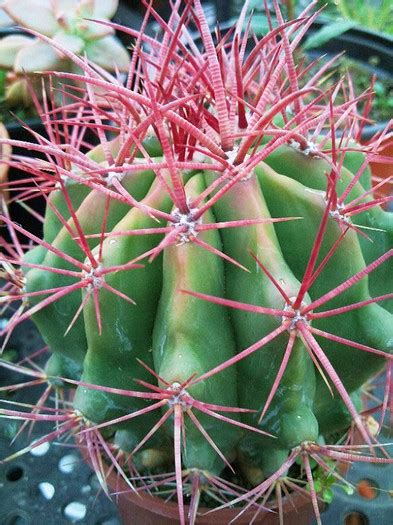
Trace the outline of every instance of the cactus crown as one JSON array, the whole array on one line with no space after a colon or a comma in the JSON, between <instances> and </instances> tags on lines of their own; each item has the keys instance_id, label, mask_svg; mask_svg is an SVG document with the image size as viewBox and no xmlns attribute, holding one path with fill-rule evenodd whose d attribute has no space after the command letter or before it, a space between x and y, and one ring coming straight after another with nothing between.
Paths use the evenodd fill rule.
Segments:
<instances>
[{"instance_id":1,"label":"cactus crown","mask_svg":"<svg viewBox=\"0 0 393 525\"><path fill-rule=\"evenodd\" d=\"M247 1L236 26L226 34L211 34L199 0L176 2L168 24L149 5L141 31L120 28L135 39L126 85L75 55L55 39L52 45L84 72L51 73L54 77L84 83L83 97L70 93L71 102L51 110L45 98L41 112L49 139L36 135L37 143L0 140L44 155L44 159L16 157L11 161L31 177L18 191L20 201L42 196L47 200L42 239L11 219L4 201L2 218L10 233L2 239L5 282L1 300L12 314L4 330L5 340L21 322L32 317L51 352L45 371L5 362L1 364L48 386L31 413L7 408L0 411L4 417L62 422L44 441L73 433L86 449L106 491L106 468L114 470L135 490L167 491L174 483L181 524L186 522L185 503L190 505L188 521L195 522L200 501L206 506L237 505L260 512L271 495L297 491L303 493L305 480L320 522L313 464L343 484L341 476L330 469L331 460L388 461L373 454L378 441L367 417L381 410L380 427L389 406L392 339L392 293L385 287L391 280L392 218L381 206L387 198L373 198L369 162L378 158L378 148L385 134L363 147L359 140L373 93L355 96L348 78L326 92L321 82L328 65L311 77L303 60L295 62L294 53L316 16L310 5L298 19L286 23L275 0L277 24L263 39L253 35L245 17ZM361 388L387 364L385 399L362 413ZM150 16L161 24L161 37L153 38L143 33ZM55 408L46 404L51 388L66 403ZM355 430L367 446L361 454L351 447ZM99 145L89 146L84 136L89 128L95 132ZM302 467L298 485L291 475L298 459ZM344 92L346 103L334 103L339 91ZM234 470L244 486L232 483ZM97 27L117 27L109 22Z\"/></svg>"}]
</instances>

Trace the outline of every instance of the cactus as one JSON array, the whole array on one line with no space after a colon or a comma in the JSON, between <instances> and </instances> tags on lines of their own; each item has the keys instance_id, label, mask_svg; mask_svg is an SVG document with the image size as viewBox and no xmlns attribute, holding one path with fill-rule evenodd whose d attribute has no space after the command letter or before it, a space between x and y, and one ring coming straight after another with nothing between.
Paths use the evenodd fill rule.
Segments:
<instances>
[{"instance_id":1,"label":"cactus","mask_svg":"<svg viewBox=\"0 0 393 525\"><path fill-rule=\"evenodd\" d=\"M8 71L5 92L5 100L10 106L21 105L29 106L32 102L28 81L33 85L35 91L39 96L42 88L40 80L31 76L35 72L56 70L61 71L75 71L74 63L62 53L54 49L48 42L44 42L34 35L40 33L52 38L61 44L64 48L87 58L106 70L126 72L129 64L129 57L127 51L115 36L113 28L106 25L99 25L88 19L108 20L114 16L118 5L118 0L101 1L97 0L56 0L49 2L42 0L8 0L1 5L0 10L9 16L14 23L26 30L28 34L16 34L3 37L0 41L0 68Z\"/></svg>"},{"instance_id":2,"label":"cactus","mask_svg":"<svg viewBox=\"0 0 393 525\"><path fill-rule=\"evenodd\" d=\"M326 93L319 84L327 66L310 78L302 61L295 65L294 52L316 15L309 6L300 18L286 23L275 0L277 25L262 39L255 38L245 20L247 2L232 33L212 37L199 0L177 2L166 25L149 5L141 31L121 28L136 40L126 83L102 73L54 39L51 43L83 72L52 73L64 82L77 81L85 86L83 100L42 115L50 138L29 143L4 139L0 142L47 155L45 160L16 157L13 161L32 178L30 191L23 180L23 200L37 196L37 187L47 201L41 239L8 215L6 205L1 218L9 229L9 240L3 239L5 280L2 302L13 312L4 331L7 340L15 327L31 317L51 351L45 371L2 362L48 388L31 410L1 408L2 417L58 422L55 430L30 446L73 434L86 450L106 492L106 469L114 469L134 490L171 491L174 483L180 523L195 523L199 506L253 508L260 513L273 492L281 513L282 495L291 492L309 493L319 522L318 487L314 482L315 469L345 486L342 476L330 467L333 460L390 462L374 453L378 443L372 415L381 412L380 428L390 405L392 349L392 216L380 206L389 199L373 197L368 162L378 160L378 150L387 130L365 147L358 142L373 93L355 96L344 79ZM362 389L386 366L385 399L365 408L361 402ZM162 40L147 36L144 30L151 15L162 24ZM94 129L99 143L89 147L83 140L86 128ZM50 390L68 403L52 408L46 404ZM352 445L355 436L365 444L361 453ZM345 91L345 104L334 103L339 90ZM200 44L194 42L190 27L198 28ZM300 464L298 484L292 478L297 460Z\"/></svg>"}]
</instances>

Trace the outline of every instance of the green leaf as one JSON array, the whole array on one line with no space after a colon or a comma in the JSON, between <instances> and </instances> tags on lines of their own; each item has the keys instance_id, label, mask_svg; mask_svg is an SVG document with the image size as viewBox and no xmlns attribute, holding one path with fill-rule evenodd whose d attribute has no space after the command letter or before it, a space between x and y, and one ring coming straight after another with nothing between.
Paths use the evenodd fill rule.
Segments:
<instances>
[{"instance_id":1,"label":"green leaf","mask_svg":"<svg viewBox=\"0 0 393 525\"><path fill-rule=\"evenodd\" d=\"M349 20L347 21L339 21L327 24L307 39L303 47L306 50L314 48L319 47L334 38L344 33L358 24L354 21Z\"/></svg>"},{"instance_id":2,"label":"green leaf","mask_svg":"<svg viewBox=\"0 0 393 525\"><path fill-rule=\"evenodd\" d=\"M129 65L129 56L127 51L118 39L112 36L108 36L99 40L93 41L87 44L86 49L86 54L89 60L93 61L101 67L109 71L114 71L116 67L120 72L127 72Z\"/></svg>"},{"instance_id":3,"label":"green leaf","mask_svg":"<svg viewBox=\"0 0 393 525\"><path fill-rule=\"evenodd\" d=\"M52 46L44 42L42 42L37 39L31 44L20 50L15 60L14 69L16 73L30 73L39 71L58 70L62 67L62 61L60 55L54 50Z\"/></svg>"},{"instance_id":4,"label":"green leaf","mask_svg":"<svg viewBox=\"0 0 393 525\"><path fill-rule=\"evenodd\" d=\"M324 502L329 504L332 502L333 498L333 491L330 489L324 489L322 493L322 498Z\"/></svg>"},{"instance_id":5,"label":"green leaf","mask_svg":"<svg viewBox=\"0 0 393 525\"><path fill-rule=\"evenodd\" d=\"M11 35L5 37L0 40L0 67L6 69L12 69L17 55L25 46L29 45L33 42L32 38L22 35Z\"/></svg>"},{"instance_id":6,"label":"green leaf","mask_svg":"<svg viewBox=\"0 0 393 525\"><path fill-rule=\"evenodd\" d=\"M253 30L257 36L259 36L266 35L269 31L270 30L268 22L266 17L264 13L255 13L252 18L252 21L251 25Z\"/></svg>"},{"instance_id":7,"label":"green leaf","mask_svg":"<svg viewBox=\"0 0 393 525\"><path fill-rule=\"evenodd\" d=\"M316 492L317 493L321 492L323 487L322 484L323 483L319 480L314 480L314 488ZM309 486L309 484L306 485Z\"/></svg>"},{"instance_id":8,"label":"green leaf","mask_svg":"<svg viewBox=\"0 0 393 525\"><path fill-rule=\"evenodd\" d=\"M111 19L115 14L117 10L118 6L118 0L105 0L105 3L101 0L95 0L94 5L93 17L97 19Z\"/></svg>"},{"instance_id":9,"label":"green leaf","mask_svg":"<svg viewBox=\"0 0 393 525\"><path fill-rule=\"evenodd\" d=\"M256 36L263 36L267 34L270 30L268 22L266 17L264 13L257 12L253 14L251 21L251 25L252 29ZM237 23L238 19L234 17L229 20L228 23L231 26ZM246 20L243 27L245 29L247 25L248 21ZM276 18L272 17L273 25Z\"/></svg>"},{"instance_id":10,"label":"green leaf","mask_svg":"<svg viewBox=\"0 0 393 525\"><path fill-rule=\"evenodd\" d=\"M59 26L55 16L51 9L31 0L9 0L4 4L3 9L15 22L23 27L37 31L47 36L52 36L59 28Z\"/></svg>"},{"instance_id":11,"label":"green leaf","mask_svg":"<svg viewBox=\"0 0 393 525\"><path fill-rule=\"evenodd\" d=\"M385 87L383 83L379 81L376 81L374 85L374 89L375 93L379 96L381 96L385 95Z\"/></svg>"},{"instance_id":12,"label":"green leaf","mask_svg":"<svg viewBox=\"0 0 393 525\"><path fill-rule=\"evenodd\" d=\"M0 70L0 102L3 101L3 100L5 96L5 89L6 73L4 70Z\"/></svg>"},{"instance_id":13,"label":"green leaf","mask_svg":"<svg viewBox=\"0 0 393 525\"><path fill-rule=\"evenodd\" d=\"M347 493L346 494L350 496L354 494L354 490L353 487L352 487L348 485L344 485L343 487L342 485L343 490Z\"/></svg>"},{"instance_id":14,"label":"green leaf","mask_svg":"<svg viewBox=\"0 0 393 525\"><path fill-rule=\"evenodd\" d=\"M69 51L75 54L81 54L84 48L85 43L81 38L76 35L73 35L62 32L55 33L54 40L56 42Z\"/></svg>"},{"instance_id":15,"label":"green leaf","mask_svg":"<svg viewBox=\"0 0 393 525\"><path fill-rule=\"evenodd\" d=\"M8 362L16 362L18 357L18 355L17 350L10 348L6 350L5 350L2 356L2 359ZM0 73L4 73L2 72L0 72Z\"/></svg>"}]
</instances>

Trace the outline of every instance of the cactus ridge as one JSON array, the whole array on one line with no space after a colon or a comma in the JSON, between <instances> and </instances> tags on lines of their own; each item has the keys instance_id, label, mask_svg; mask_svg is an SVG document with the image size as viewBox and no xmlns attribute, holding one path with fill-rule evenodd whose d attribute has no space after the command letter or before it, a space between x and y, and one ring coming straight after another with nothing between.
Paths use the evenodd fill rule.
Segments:
<instances>
[{"instance_id":1,"label":"cactus ridge","mask_svg":"<svg viewBox=\"0 0 393 525\"><path fill-rule=\"evenodd\" d=\"M27 174L13 198L28 202L39 194L47 200L41 239L11 218L4 198L1 219L10 233L1 238L4 283L0 300L10 314L3 332L6 343L16 327L31 317L51 353L44 370L1 360L1 365L28 378L21 386L46 385L42 395L32 407L0 408L0 416L29 422L54 421L56 429L16 455L41 443L73 434L86 451L104 489L108 494L107 474L112 469L135 491L172 492L178 503L180 524L196 522L199 506L239 506L239 512L262 512L273 494L281 516L283 495L293 492L310 495L319 524L317 468L341 485L349 485L330 467L332 461L390 462L376 455L377 435L391 404L393 337L392 302L392 215L382 207L390 198L374 198L369 163L378 159L381 142L388 130L365 146L359 142L372 91L356 97L345 79L326 92L319 82L327 66L309 78L305 64L295 65L295 51L316 15L309 6L297 21L284 22L277 0L274 4L277 23L265 37L258 39L245 22L247 2L232 33L211 35L200 1L177 2L166 25L149 4L144 25L151 15L162 24L161 40L127 28L119 28L136 39L125 84L49 38L42 36L83 72L51 73L55 78L84 85L84 99L71 95L62 106L50 110L46 97L40 109L49 139L34 133L35 143L0 138L0 144L22 147L46 159L13 156L12 163ZM362 391L372 377L386 370L384 398L365 410L360 400ZM95 129L99 145L90 145L84 140L86 129ZM357 433L365 444L361 452L351 443ZM298 463L301 475L297 484L291 475ZM335 102L340 90L346 95L344 104ZM52 392L59 401L54 409L49 402ZM372 417L381 412L377 430ZM119 29L114 23L102 22L103 26ZM193 42L195 28L201 40Z\"/></svg>"}]
</instances>

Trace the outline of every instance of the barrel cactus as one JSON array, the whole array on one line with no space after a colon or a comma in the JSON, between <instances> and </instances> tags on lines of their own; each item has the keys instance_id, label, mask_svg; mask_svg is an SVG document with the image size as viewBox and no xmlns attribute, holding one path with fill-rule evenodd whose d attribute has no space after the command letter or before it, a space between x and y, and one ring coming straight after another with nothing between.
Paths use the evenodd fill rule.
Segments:
<instances>
[{"instance_id":1,"label":"barrel cactus","mask_svg":"<svg viewBox=\"0 0 393 525\"><path fill-rule=\"evenodd\" d=\"M126 85L52 41L84 74L52 72L53 77L84 84L83 98L61 108L41 110L48 136L31 143L4 139L0 142L43 154L45 158L15 157L13 161L32 178L18 190L24 201L41 194L47 202L41 239L8 215L6 205L1 218L9 229L2 257L5 281L1 301L12 311L3 334L7 340L15 327L31 317L51 352L45 370L3 362L4 366L31 377L30 382L46 384L46 389L29 414L25 407L1 408L1 416L31 421L55 421L55 430L30 446L73 434L86 450L105 490L107 470L115 471L133 490L169 494L178 502L180 523L195 523L199 506L215 508L230 506L261 512L273 493L281 513L282 495L295 491L310 495L319 522L318 499L323 499L321 476L345 485L345 480L333 467L334 461L391 461L376 454L378 434L390 406L392 339L392 216L382 207L389 198L374 198L369 162L381 160L377 150L388 130L364 147L358 142L373 93L354 94L350 80L344 78L330 90L322 86L328 63L315 74L299 55L298 46L316 16L310 5L298 20L284 22L277 0L270 32L258 39L245 19L247 2L234 29L225 34L211 34L199 0L175 3L169 23L162 21L149 4L142 30L121 29L135 39ZM361 390L386 366L386 384L381 401L364 409ZM161 36L153 39L144 32L149 16L161 23ZM94 130L98 144L90 145L83 139L87 129ZM53 391L60 402L54 407L47 403ZM360 453L353 441L365 443ZM381 413L379 424L372 416Z\"/></svg>"}]
</instances>

